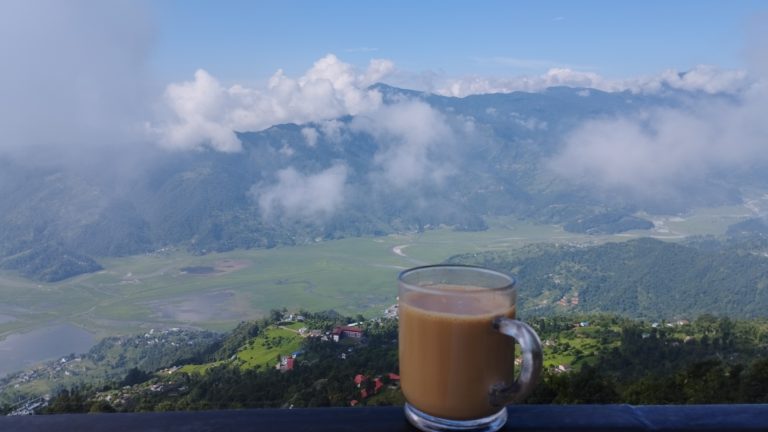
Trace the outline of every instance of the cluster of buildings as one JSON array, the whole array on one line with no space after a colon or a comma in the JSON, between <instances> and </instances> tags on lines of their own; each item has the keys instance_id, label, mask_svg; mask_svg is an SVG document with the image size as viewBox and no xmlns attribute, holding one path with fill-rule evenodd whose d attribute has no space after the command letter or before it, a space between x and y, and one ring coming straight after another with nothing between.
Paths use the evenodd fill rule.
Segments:
<instances>
[{"instance_id":1,"label":"cluster of buildings","mask_svg":"<svg viewBox=\"0 0 768 432\"><path fill-rule=\"evenodd\" d=\"M317 337L324 341L341 342L344 338L355 342L360 342L364 340L365 336L364 330L358 326L359 322L347 325L335 327L332 331L323 333L321 330L310 329L303 327L298 330L299 335L306 337ZM295 366L297 357L303 352L300 350L287 355L281 355L279 361L274 367L282 372L287 372L293 370ZM340 356L341 359L346 359L347 353L342 353ZM350 347L350 353L352 348Z\"/></svg>"},{"instance_id":2,"label":"cluster of buildings","mask_svg":"<svg viewBox=\"0 0 768 432\"><path fill-rule=\"evenodd\" d=\"M362 328L352 325L345 326L336 327L332 330L331 334L331 338L334 342L338 342L342 339L347 338L352 338L358 340L362 340L364 333Z\"/></svg>"},{"instance_id":3,"label":"cluster of buildings","mask_svg":"<svg viewBox=\"0 0 768 432\"><path fill-rule=\"evenodd\" d=\"M4 384L0 386L0 391L4 391L7 387L17 389L26 384L32 383L36 381L55 379L71 376L78 376L86 373L89 366L83 362L83 358L72 354L59 359L46 362L39 365L32 369L21 371L8 377Z\"/></svg>"},{"instance_id":4,"label":"cluster of buildings","mask_svg":"<svg viewBox=\"0 0 768 432\"><path fill-rule=\"evenodd\" d=\"M305 317L303 315L290 313L285 313L280 321L285 322L303 322L305 321Z\"/></svg>"},{"instance_id":5,"label":"cluster of buildings","mask_svg":"<svg viewBox=\"0 0 768 432\"><path fill-rule=\"evenodd\" d=\"M685 319L681 319L663 324L664 327L671 328L678 326L683 326L688 325L690 324L689 320ZM662 327L662 324L658 322L653 322L651 325L652 328L658 328Z\"/></svg>"},{"instance_id":6,"label":"cluster of buildings","mask_svg":"<svg viewBox=\"0 0 768 432\"><path fill-rule=\"evenodd\" d=\"M298 334L304 337L318 337L325 341L330 340L337 342L345 338L352 338L358 340L362 340L364 337L364 330L358 325L361 323L353 323L343 326L336 326L329 334L328 332L324 333L320 330L303 327L298 330ZM284 322L304 322L306 317L296 314L285 314L281 321Z\"/></svg>"},{"instance_id":7,"label":"cluster of buildings","mask_svg":"<svg viewBox=\"0 0 768 432\"><path fill-rule=\"evenodd\" d=\"M360 389L360 396L361 400L369 397L380 392L385 386L384 378L381 376L377 376L372 380L368 377L362 374L358 374L354 377L354 381L358 389ZM389 383L389 387L395 389L399 387L400 379L399 375L390 372L386 375L386 379ZM350 400L350 406L355 406L361 402L356 399Z\"/></svg>"},{"instance_id":8,"label":"cluster of buildings","mask_svg":"<svg viewBox=\"0 0 768 432\"><path fill-rule=\"evenodd\" d=\"M12 411L6 415L10 416L19 416L34 415L36 410L44 407L48 404L50 397L49 395L44 395L44 396L32 398L25 401L19 403L14 406Z\"/></svg>"},{"instance_id":9,"label":"cluster of buildings","mask_svg":"<svg viewBox=\"0 0 768 432\"><path fill-rule=\"evenodd\" d=\"M292 353L290 355L280 356L280 361L276 364L275 368L280 371L285 372L293 370L295 365L296 359L304 352L300 350Z\"/></svg>"},{"instance_id":10,"label":"cluster of buildings","mask_svg":"<svg viewBox=\"0 0 768 432\"><path fill-rule=\"evenodd\" d=\"M386 308L384 312L384 317L387 318L392 318L396 319L398 318L399 308L397 303L394 304Z\"/></svg>"},{"instance_id":11,"label":"cluster of buildings","mask_svg":"<svg viewBox=\"0 0 768 432\"><path fill-rule=\"evenodd\" d=\"M146 394L164 394L170 396L177 396L186 392L188 388L183 381L169 380L151 380L149 385L125 386L119 389L106 391L97 393L96 400L107 402L117 409L134 405L139 398L146 396Z\"/></svg>"},{"instance_id":12,"label":"cluster of buildings","mask_svg":"<svg viewBox=\"0 0 768 432\"><path fill-rule=\"evenodd\" d=\"M364 330L355 323L344 326L337 326L330 332L323 333L321 330L313 329L309 329L305 327L299 329L298 334L304 337L317 337L324 341L328 341L339 342L343 339L349 338L360 341L364 339L365 335Z\"/></svg>"},{"instance_id":13,"label":"cluster of buildings","mask_svg":"<svg viewBox=\"0 0 768 432\"><path fill-rule=\"evenodd\" d=\"M313 329L311 330L305 327L303 327L298 330L299 335L305 337L322 337L324 336L322 331L317 329Z\"/></svg>"}]
</instances>

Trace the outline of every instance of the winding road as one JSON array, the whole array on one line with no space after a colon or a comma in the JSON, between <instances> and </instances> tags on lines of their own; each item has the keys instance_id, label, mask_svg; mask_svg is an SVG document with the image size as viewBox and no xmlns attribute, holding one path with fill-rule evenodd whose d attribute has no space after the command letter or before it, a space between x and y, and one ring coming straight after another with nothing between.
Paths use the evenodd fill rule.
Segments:
<instances>
[{"instance_id":1,"label":"winding road","mask_svg":"<svg viewBox=\"0 0 768 432\"><path fill-rule=\"evenodd\" d=\"M425 265L429 263L427 263L410 257L403 252L403 250L412 244L403 244L405 245L400 245L392 247L392 252L397 255L406 259L412 263L418 265Z\"/></svg>"}]
</instances>

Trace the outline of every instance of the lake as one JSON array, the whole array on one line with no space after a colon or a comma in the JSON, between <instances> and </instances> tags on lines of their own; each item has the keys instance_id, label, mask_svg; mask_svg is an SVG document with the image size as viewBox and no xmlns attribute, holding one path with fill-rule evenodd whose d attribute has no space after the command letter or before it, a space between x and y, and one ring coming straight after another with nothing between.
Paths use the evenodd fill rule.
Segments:
<instances>
[{"instance_id":1,"label":"lake","mask_svg":"<svg viewBox=\"0 0 768 432\"><path fill-rule=\"evenodd\" d=\"M67 355L71 353L83 353L88 351L95 342L95 338L93 334L71 324L65 323L43 327L24 333L10 335L0 342L0 377L25 368L46 359L51 359Z\"/></svg>"}]
</instances>

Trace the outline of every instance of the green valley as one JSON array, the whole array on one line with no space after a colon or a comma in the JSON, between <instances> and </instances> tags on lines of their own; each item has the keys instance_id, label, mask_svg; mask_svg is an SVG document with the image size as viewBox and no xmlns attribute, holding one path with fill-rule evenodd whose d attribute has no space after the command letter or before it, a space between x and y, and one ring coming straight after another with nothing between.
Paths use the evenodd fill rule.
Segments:
<instances>
[{"instance_id":1,"label":"green valley","mask_svg":"<svg viewBox=\"0 0 768 432\"><path fill-rule=\"evenodd\" d=\"M0 313L10 319L0 321L0 337L33 329L52 321L71 322L102 337L170 326L195 326L215 330L231 329L239 321L262 317L271 309L286 307L296 309L304 307L316 310L332 309L349 314L374 315L393 302L396 296L394 280L399 270L421 264L440 262L457 253L515 248L529 243L553 240L584 242L605 241L624 237L599 237L567 233L557 226L526 223L511 219L496 221L489 230L480 232L458 232L445 228L407 234L324 241L302 246L257 249L195 255L173 249L161 250L151 254L101 260L105 270L55 283L34 282L7 272L0 274L0 294L6 300L0 307Z\"/></svg>"},{"instance_id":2,"label":"green valley","mask_svg":"<svg viewBox=\"0 0 768 432\"><path fill-rule=\"evenodd\" d=\"M488 220L489 230L473 232L456 231L448 227L431 227L425 231L374 237L361 237L317 242L301 246L256 249L194 255L172 248L162 249L149 254L103 259L104 270L53 283L35 282L7 271L0 273L0 294L4 300L0 308L0 347L24 354L26 347L44 347L22 359L0 366L0 374L20 369L30 362L71 353L73 349L53 351L52 338L84 351L99 338L176 327L227 331L241 321L263 317L272 309L286 307L290 309L333 310L352 315L376 316L396 299L395 277L400 270L417 265L441 262L457 254L476 257L488 253L509 254L528 253L536 255L538 246L525 246L543 243L579 248L629 240L646 235L646 231L606 235L591 235L565 232L559 225L542 225L510 218L496 218ZM642 215L657 226L650 232L654 237L680 243L687 236L699 234L721 234L733 223L745 219L749 214L748 207L724 207L720 209L702 209L682 217ZM521 303L536 307L530 302L532 289L538 290L548 280L539 274L518 274ZM551 304L560 300L555 291L547 288L538 295L539 300ZM12 348L2 346L11 342L10 337L17 337Z\"/></svg>"}]
</instances>

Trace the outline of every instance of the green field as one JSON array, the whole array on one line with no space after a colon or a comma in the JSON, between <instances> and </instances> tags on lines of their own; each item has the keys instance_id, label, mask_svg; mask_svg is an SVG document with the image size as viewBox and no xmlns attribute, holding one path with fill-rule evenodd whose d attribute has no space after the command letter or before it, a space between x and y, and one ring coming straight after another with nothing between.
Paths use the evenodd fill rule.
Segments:
<instances>
[{"instance_id":1,"label":"green field","mask_svg":"<svg viewBox=\"0 0 768 432\"><path fill-rule=\"evenodd\" d=\"M515 221L497 225L485 232L457 232L447 229L400 235L343 239L302 246L255 250L244 250L195 256L179 251L130 257L101 259L104 271L51 284L33 282L5 272L0 275L0 294L4 300L0 313L15 319L0 322L0 337L40 326L51 321L70 322L103 336L176 326L193 326L216 330L230 329L239 321L262 317L274 308L321 310L334 309L344 314L374 316L396 300L396 274L403 269L421 264L441 262L456 253L515 247L552 238L584 238L563 232L559 227L528 224ZM189 273L182 270L190 267L211 267L219 270L209 274Z\"/></svg>"},{"instance_id":2,"label":"green field","mask_svg":"<svg viewBox=\"0 0 768 432\"><path fill-rule=\"evenodd\" d=\"M212 367L227 363L234 364L244 369L250 369L260 367L274 367L278 360L278 356L290 354L300 349L302 338L294 327L300 327L300 324L295 323L291 325L279 328L271 327L266 329L258 336L247 342L237 353L233 358L227 361L221 361L197 365L185 365L179 370L188 373L204 373Z\"/></svg>"},{"instance_id":3,"label":"green field","mask_svg":"<svg viewBox=\"0 0 768 432\"><path fill-rule=\"evenodd\" d=\"M299 350L302 338L294 331L281 328L270 328L265 331L237 353L237 360L242 368L252 368L262 366L274 366L277 362L278 355L288 355Z\"/></svg>"},{"instance_id":4,"label":"green field","mask_svg":"<svg viewBox=\"0 0 768 432\"><path fill-rule=\"evenodd\" d=\"M440 262L455 254L479 251L517 248L530 243L551 242L597 243L624 240L642 235L651 235L672 240L693 234L722 233L728 225L750 214L744 206L704 210L684 216L645 216L661 224L651 232L632 232L614 236L590 236L565 232L560 226L535 224L506 217L490 221L491 229L481 232L457 232L447 228L397 235L343 239L301 246L254 250L242 250L198 256L175 250L140 256L100 259L105 270L50 284L31 281L7 272L0 273L0 338L55 323L68 322L95 333L97 337L119 334L128 334L155 328L190 326L216 330L228 330L241 321L262 317L274 308L319 310L334 309L344 314L375 316L397 299L396 276L403 269L417 265Z\"/></svg>"},{"instance_id":5,"label":"green field","mask_svg":"<svg viewBox=\"0 0 768 432\"><path fill-rule=\"evenodd\" d=\"M594 327L589 327L583 328L578 327L561 333L554 342L556 346L544 346L544 364L546 368L553 368L559 365L568 365L578 370L585 364L595 364L597 351L601 348L609 349L620 345L619 336L620 332L618 328L612 329L614 332L613 336L607 344L602 344L600 338L596 333Z\"/></svg>"}]
</instances>

